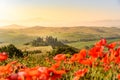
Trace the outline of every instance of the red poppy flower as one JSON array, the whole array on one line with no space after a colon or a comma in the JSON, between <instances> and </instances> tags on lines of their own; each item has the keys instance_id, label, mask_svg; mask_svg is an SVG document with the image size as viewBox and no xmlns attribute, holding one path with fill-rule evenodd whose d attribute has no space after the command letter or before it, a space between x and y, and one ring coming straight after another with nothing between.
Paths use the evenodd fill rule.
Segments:
<instances>
[{"instance_id":1,"label":"red poppy flower","mask_svg":"<svg viewBox=\"0 0 120 80\"><path fill-rule=\"evenodd\" d=\"M72 57L70 59L71 62L74 62L78 60L78 54L76 54L72 55Z\"/></svg>"},{"instance_id":2,"label":"red poppy flower","mask_svg":"<svg viewBox=\"0 0 120 80\"><path fill-rule=\"evenodd\" d=\"M102 54L103 52L104 47L100 46L99 47L95 47L91 48L88 52L91 57L95 58L102 57L104 55Z\"/></svg>"},{"instance_id":3,"label":"red poppy flower","mask_svg":"<svg viewBox=\"0 0 120 80\"><path fill-rule=\"evenodd\" d=\"M117 75L118 80L120 80L120 74Z\"/></svg>"},{"instance_id":4,"label":"red poppy flower","mask_svg":"<svg viewBox=\"0 0 120 80\"><path fill-rule=\"evenodd\" d=\"M120 64L120 56L116 58L115 61L116 64Z\"/></svg>"},{"instance_id":5,"label":"red poppy flower","mask_svg":"<svg viewBox=\"0 0 120 80\"><path fill-rule=\"evenodd\" d=\"M19 72L18 73L18 80L25 80L26 71L25 73L25 71L21 71Z\"/></svg>"},{"instance_id":6,"label":"red poppy flower","mask_svg":"<svg viewBox=\"0 0 120 80\"><path fill-rule=\"evenodd\" d=\"M83 49L79 52L78 57L79 59L83 59L87 57L86 56L87 50L85 49Z\"/></svg>"},{"instance_id":7,"label":"red poppy flower","mask_svg":"<svg viewBox=\"0 0 120 80\"><path fill-rule=\"evenodd\" d=\"M91 58L93 57L86 59L79 62L81 64L89 66L93 66L91 65L95 62L95 58Z\"/></svg>"},{"instance_id":8,"label":"red poppy flower","mask_svg":"<svg viewBox=\"0 0 120 80\"><path fill-rule=\"evenodd\" d=\"M102 58L101 63L102 61L105 65L110 63L110 62L107 52L106 55Z\"/></svg>"},{"instance_id":9,"label":"red poppy flower","mask_svg":"<svg viewBox=\"0 0 120 80\"><path fill-rule=\"evenodd\" d=\"M100 41L95 44L95 46L103 46L107 44L107 43L106 39L101 39Z\"/></svg>"},{"instance_id":10,"label":"red poppy flower","mask_svg":"<svg viewBox=\"0 0 120 80\"><path fill-rule=\"evenodd\" d=\"M108 71L111 67L110 65L104 65L104 71Z\"/></svg>"},{"instance_id":11,"label":"red poppy flower","mask_svg":"<svg viewBox=\"0 0 120 80\"><path fill-rule=\"evenodd\" d=\"M38 69L39 73L40 71L39 80L48 80L49 78L49 68L45 67L39 67Z\"/></svg>"},{"instance_id":12,"label":"red poppy flower","mask_svg":"<svg viewBox=\"0 0 120 80\"><path fill-rule=\"evenodd\" d=\"M2 52L1 54L0 52L0 61L4 61L5 60L9 57L8 56L6 52Z\"/></svg>"},{"instance_id":13,"label":"red poppy flower","mask_svg":"<svg viewBox=\"0 0 120 80\"><path fill-rule=\"evenodd\" d=\"M59 61L57 62L51 66L51 68L55 68L55 69L59 67L61 63L61 61Z\"/></svg>"},{"instance_id":14,"label":"red poppy flower","mask_svg":"<svg viewBox=\"0 0 120 80\"><path fill-rule=\"evenodd\" d=\"M116 48L115 47L117 43L115 42L109 44L106 46L110 49Z\"/></svg>"},{"instance_id":15,"label":"red poppy flower","mask_svg":"<svg viewBox=\"0 0 120 80\"><path fill-rule=\"evenodd\" d=\"M63 73L64 75L66 73L65 70L57 70L53 68L49 68L49 72L50 78L48 79L52 80L56 80L61 78Z\"/></svg>"},{"instance_id":16,"label":"red poppy flower","mask_svg":"<svg viewBox=\"0 0 120 80\"><path fill-rule=\"evenodd\" d=\"M36 69L30 69L27 74L29 74L31 76L39 76L40 74L40 72Z\"/></svg>"},{"instance_id":17,"label":"red poppy flower","mask_svg":"<svg viewBox=\"0 0 120 80\"><path fill-rule=\"evenodd\" d=\"M56 55L53 59L57 61L61 61L66 59L66 55L64 54L60 54Z\"/></svg>"},{"instance_id":18,"label":"red poppy flower","mask_svg":"<svg viewBox=\"0 0 120 80\"><path fill-rule=\"evenodd\" d=\"M116 56L120 56L120 47L118 47L116 51L115 57Z\"/></svg>"},{"instance_id":19,"label":"red poppy flower","mask_svg":"<svg viewBox=\"0 0 120 80\"><path fill-rule=\"evenodd\" d=\"M77 61L78 62L86 58L87 49L86 51L86 49L82 49L78 54L74 54L71 58L70 61L73 62Z\"/></svg>"},{"instance_id":20,"label":"red poppy flower","mask_svg":"<svg viewBox=\"0 0 120 80\"><path fill-rule=\"evenodd\" d=\"M75 80L79 80L81 78L77 76L76 76L72 79Z\"/></svg>"},{"instance_id":21,"label":"red poppy flower","mask_svg":"<svg viewBox=\"0 0 120 80\"><path fill-rule=\"evenodd\" d=\"M115 60L115 56L114 52L115 51L111 52L109 58L110 62Z\"/></svg>"},{"instance_id":22,"label":"red poppy flower","mask_svg":"<svg viewBox=\"0 0 120 80\"><path fill-rule=\"evenodd\" d=\"M74 73L75 78L72 80L79 80L79 78L84 76L88 71L88 69L86 67L85 69L79 70L78 71Z\"/></svg>"}]
</instances>

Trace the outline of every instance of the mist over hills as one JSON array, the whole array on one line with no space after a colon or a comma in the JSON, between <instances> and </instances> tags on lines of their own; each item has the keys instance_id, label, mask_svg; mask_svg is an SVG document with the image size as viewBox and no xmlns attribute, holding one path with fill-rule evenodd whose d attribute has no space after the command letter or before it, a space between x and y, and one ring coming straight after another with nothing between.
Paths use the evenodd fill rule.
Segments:
<instances>
[{"instance_id":1,"label":"mist over hills","mask_svg":"<svg viewBox=\"0 0 120 80\"><path fill-rule=\"evenodd\" d=\"M0 27L0 28L4 28L5 29L10 28L8 29L14 28L18 29L21 28L34 27L38 26L43 27L74 27L78 26L78 27L82 26L87 27L93 27L91 26L96 27L120 27L120 20L111 20L113 19L103 20L90 21L86 21L74 22L69 23L65 22L67 23L65 24L61 22L63 21L55 23L54 21L48 21L42 20L41 22L41 18L34 18L36 19L31 19L27 20L23 21L25 20L21 21L23 20L17 22L19 23L16 23L15 21L16 24L1 26ZM6 20L2 20L4 21L0 20L1 25L3 23L8 23L6 24L10 23L8 24L13 23L15 23L13 22L11 22L10 20L10 22Z\"/></svg>"},{"instance_id":2,"label":"mist over hills","mask_svg":"<svg viewBox=\"0 0 120 80\"><path fill-rule=\"evenodd\" d=\"M2 26L1 25L0 29L23 29L28 27L24 26L23 26L15 24L10 24L12 25Z\"/></svg>"},{"instance_id":3,"label":"mist over hills","mask_svg":"<svg viewBox=\"0 0 120 80\"><path fill-rule=\"evenodd\" d=\"M11 43L17 45L23 45L23 44L31 41L37 38L38 37L43 37L43 38L47 36L51 36L59 38L58 39L58 40L69 43L82 41L86 42L84 41L91 41L98 40L102 38L111 39L120 39L120 28L116 27L96 27L88 26L90 27L84 26L68 27L50 27L38 26L34 26L30 27L22 26L14 24L12 25L11 25L3 27L0 28L0 42L3 43L8 43L6 44Z\"/></svg>"},{"instance_id":4,"label":"mist over hills","mask_svg":"<svg viewBox=\"0 0 120 80\"><path fill-rule=\"evenodd\" d=\"M112 27L120 27L120 20L100 20L98 21L88 22L88 25L92 25L95 26L99 25L99 26Z\"/></svg>"}]
</instances>

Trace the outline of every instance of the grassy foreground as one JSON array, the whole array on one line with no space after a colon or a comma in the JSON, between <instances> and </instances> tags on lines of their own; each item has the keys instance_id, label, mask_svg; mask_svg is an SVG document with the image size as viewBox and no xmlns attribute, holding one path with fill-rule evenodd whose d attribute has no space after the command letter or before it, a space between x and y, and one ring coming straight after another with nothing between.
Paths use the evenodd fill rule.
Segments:
<instances>
[{"instance_id":1,"label":"grassy foreground","mask_svg":"<svg viewBox=\"0 0 120 80\"><path fill-rule=\"evenodd\" d=\"M19 59L14 57L13 59L10 59L8 54L4 53L6 52L0 53L0 61L1 59L0 66L0 80L120 80L120 42L113 42L108 44L106 40L105 39L101 39L101 40L95 43L93 47L87 50L85 49L81 49L79 53L76 53L72 55L66 54L57 54L56 56L44 55L33 55L31 54L23 58L19 58Z\"/></svg>"}]
</instances>

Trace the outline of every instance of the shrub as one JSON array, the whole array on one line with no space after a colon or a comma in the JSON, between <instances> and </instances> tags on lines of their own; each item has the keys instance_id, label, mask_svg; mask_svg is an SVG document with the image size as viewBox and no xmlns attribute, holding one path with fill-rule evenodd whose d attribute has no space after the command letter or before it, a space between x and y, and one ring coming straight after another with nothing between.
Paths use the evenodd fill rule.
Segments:
<instances>
[{"instance_id":1,"label":"shrub","mask_svg":"<svg viewBox=\"0 0 120 80\"><path fill-rule=\"evenodd\" d=\"M9 44L11 45L5 46L0 48L0 52L7 52L10 58L15 57L13 56L18 57L23 57L23 54L21 50L16 48L13 44Z\"/></svg>"},{"instance_id":2,"label":"shrub","mask_svg":"<svg viewBox=\"0 0 120 80\"><path fill-rule=\"evenodd\" d=\"M73 55L73 54L78 52L79 50L75 48L68 46L64 47L58 47L52 51L49 55L50 56L55 56L55 55L63 53L64 54L68 54Z\"/></svg>"}]
</instances>

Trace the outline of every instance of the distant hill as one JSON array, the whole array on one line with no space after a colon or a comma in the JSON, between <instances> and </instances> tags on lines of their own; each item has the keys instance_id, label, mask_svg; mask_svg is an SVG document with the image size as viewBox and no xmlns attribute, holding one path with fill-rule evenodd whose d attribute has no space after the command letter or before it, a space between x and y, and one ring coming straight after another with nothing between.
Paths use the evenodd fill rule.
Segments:
<instances>
[{"instance_id":1,"label":"distant hill","mask_svg":"<svg viewBox=\"0 0 120 80\"><path fill-rule=\"evenodd\" d=\"M120 20L100 20L98 21L88 22L87 21L85 25L94 26L101 26L112 27L116 27L120 28Z\"/></svg>"},{"instance_id":2,"label":"distant hill","mask_svg":"<svg viewBox=\"0 0 120 80\"><path fill-rule=\"evenodd\" d=\"M8 26L8 30L7 27L3 30L4 29L0 29L0 42L14 43L18 45L19 44L21 45L25 43L33 40L37 38L38 37L43 37L43 38L47 36L50 36L57 37L57 39L63 42L69 42L82 41L86 41L97 40L101 38L113 39L120 38L120 28L114 27L87 27L83 26L71 27L45 27L41 26L25 27L17 25L10 25L12 26ZM14 26L14 28L12 27Z\"/></svg>"},{"instance_id":3,"label":"distant hill","mask_svg":"<svg viewBox=\"0 0 120 80\"><path fill-rule=\"evenodd\" d=\"M45 36L52 35L54 36L64 38L62 37L69 38L67 37L71 38L69 37L73 38L75 37L80 38L84 38L89 37L87 38L92 37L90 38L99 37L111 37L120 36L120 28L114 27L86 27L82 26L72 27L42 27L36 26L38 27L33 27L20 30L28 35L41 36Z\"/></svg>"},{"instance_id":4,"label":"distant hill","mask_svg":"<svg viewBox=\"0 0 120 80\"><path fill-rule=\"evenodd\" d=\"M15 24L11 24L13 25L1 26L0 29L23 29L27 27L19 25Z\"/></svg>"}]
</instances>

